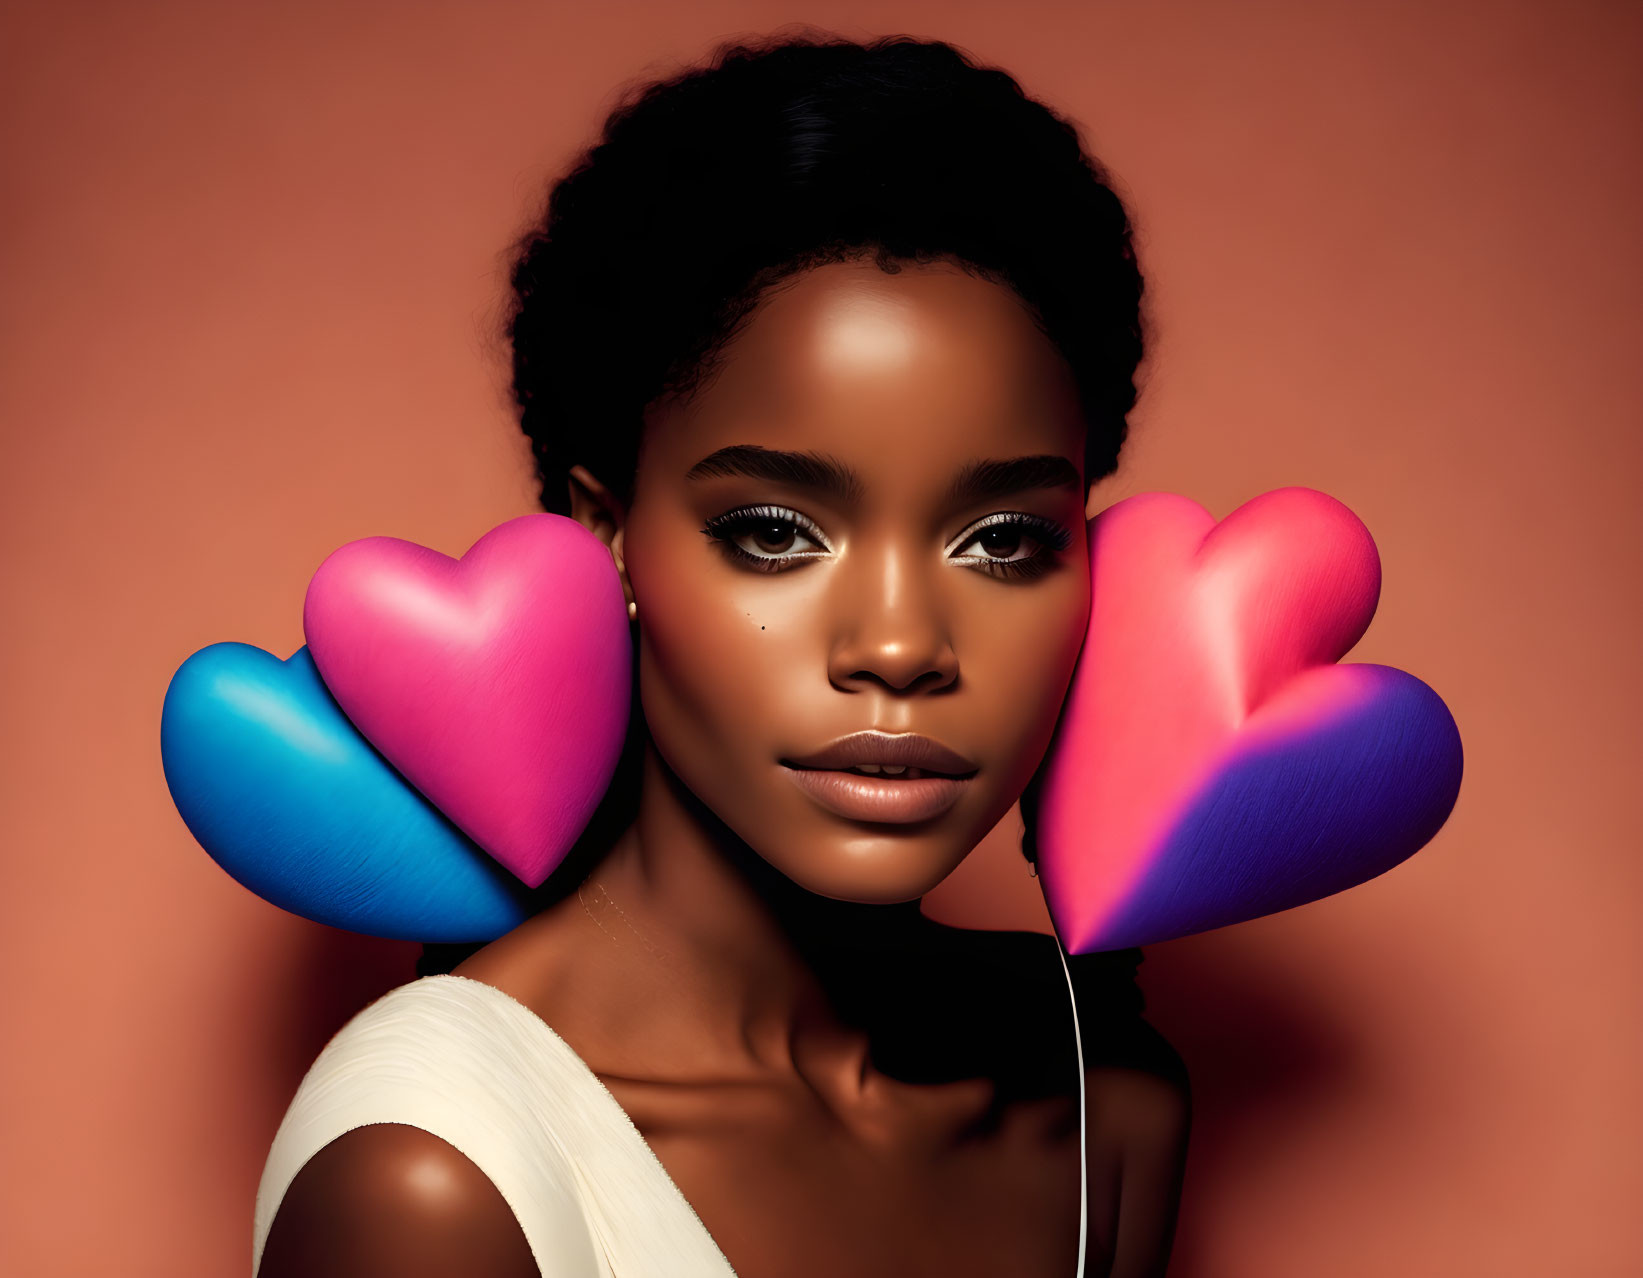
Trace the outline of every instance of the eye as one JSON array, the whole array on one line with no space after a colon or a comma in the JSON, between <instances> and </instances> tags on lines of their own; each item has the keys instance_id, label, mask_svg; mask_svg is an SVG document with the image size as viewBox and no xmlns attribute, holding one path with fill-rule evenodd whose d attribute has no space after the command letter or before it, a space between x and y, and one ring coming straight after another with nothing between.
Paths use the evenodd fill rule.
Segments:
<instances>
[{"instance_id":1,"label":"eye","mask_svg":"<svg viewBox=\"0 0 1643 1278\"><path fill-rule=\"evenodd\" d=\"M1058 522L1023 512L998 512L966 528L955 542L954 560L995 576L1025 579L1040 576L1054 566L1057 556L1071 544L1071 533Z\"/></svg>"},{"instance_id":2,"label":"eye","mask_svg":"<svg viewBox=\"0 0 1643 1278\"><path fill-rule=\"evenodd\" d=\"M815 523L800 513L787 508L771 506L754 506L735 509L707 520L701 531L719 544L725 553L734 561L761 571L778 571L831 552L825 538Z\"/></svg>"}]
</instances>

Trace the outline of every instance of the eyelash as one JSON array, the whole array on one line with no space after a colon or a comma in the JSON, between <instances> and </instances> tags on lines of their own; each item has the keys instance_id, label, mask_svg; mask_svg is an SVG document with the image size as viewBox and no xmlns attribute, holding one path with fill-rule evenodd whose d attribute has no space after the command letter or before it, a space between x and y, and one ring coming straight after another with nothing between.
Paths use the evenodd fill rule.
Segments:
<instances>
[{"instance_id":1,"label":"eyelash","mask_svg":"<svg viewBox=\"0 0 1643 1278\"><path fill-rule=\"evenodd\" d=\"M796 511L783 507L762 505L738 508L707 520L701 531L714 540L733 561L764 572L781 571L817 556L812 552L791 556L765 556L752 553L735 544L735 539L745 535L760 525L779 523L788 524L817 544L821 551L831 550L819 528L808 518Z\"/></svg>"},{"instance_id":2,"label":"eyelash","mask_svg":"<svg viewBox=\"0 0 1643 1278\"><path fill-rule=\"evenodd\" d=\"M804 515L789 508L763 505L738 508L708 519L700 532L714 540L732 561L762 572L780 572L832 550L818 526ZM1041 551L1021 560L1003 560L983 555L954 557L960 561L994 577L1026 581L1041 576L1052 567L1056 556L1071 544L1071 535L1060 523L1024 512L999 512L965 528L957 545L967 545L987 529L1001 526L1019 528L1039 543ZM735 539L747 534L760 524L790 524L796 531L817 544L818 550L794 555L757 555L735 544Z\"/></svg>"},{"instance_id":3,"label":"eyelash","mask_svg":"<svg viewBox=\"0 0 1643 1278\"><path fill-rule=\"evenodd\" d=\"M996 527L1017 528L1037 542L1041 548L1029 557L1019 560L1002 560L983 555L961 557L963 561L989 575L1019 580L1030 580L1041 576L1053 567L1058 555L1066 550L1071 543L1072 536L1060 522L1023 512L999 512L967 527L961 535L960 546L966 545L988 529Z\"/></svg>"}]
</instances>

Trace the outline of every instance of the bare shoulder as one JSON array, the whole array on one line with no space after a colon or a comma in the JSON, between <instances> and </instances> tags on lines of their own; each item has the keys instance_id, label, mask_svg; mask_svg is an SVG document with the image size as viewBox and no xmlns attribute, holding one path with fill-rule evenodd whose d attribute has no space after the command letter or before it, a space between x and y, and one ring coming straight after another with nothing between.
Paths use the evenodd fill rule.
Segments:
<instances>
[{"instance_id":1,"label":"bare shoulder","mask_svg":"<svg viewBox=\"0 0 1643 1278\"><path fill-rule=\"evenodd\" d=\"M1184 1075L1128 1066L1099 1065L1086 1070L1086 1080L1090 1126L1107 1134L1118 1147L1135 1157L1155 1158L1183 1153L1191 1122L1191 1096Z\"/></svg>"},{"instance_id":2,"label":"bare shoulder","mask_svg":"<svg viewBox=\"0 0 1643 1278\"><path fill-rule=\"evenodd\" d=\"M349 1130L315 1155L291 1182L271 1226L257 1278L342 1278L404 1278L461 1273L478 1278L539 1278L539 1272L514 1214L489 1178L451 1144L421 1129L402 1124L374 1124Z\"/></svg>"},{"instance_id":3,"label":"bare shoulder","mask_svg":"<svg viewBox=\"0 0 1643 1278\"><path fill-rule=\"evenodd\" d=\"M1173 1244L1183 1186L1191 1122L1191 1098L1185 1074L1124 1066L1102 1065L1087 1070L1088 1136L1091 1148L1109 1151L1116 1165L1118 1193L1115 1218L1111 1226L1109 1278L1162 1278L1166 1271Z\"/></svg>"}]
</instances>

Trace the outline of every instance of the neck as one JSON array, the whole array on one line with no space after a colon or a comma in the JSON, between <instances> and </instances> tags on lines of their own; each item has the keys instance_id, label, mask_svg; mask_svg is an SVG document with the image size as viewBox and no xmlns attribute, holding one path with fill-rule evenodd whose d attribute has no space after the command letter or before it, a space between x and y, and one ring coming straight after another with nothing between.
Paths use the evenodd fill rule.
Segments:
<instances>
[{"instance_id":1,"label":"neck","mask_svg":"<svg viewBox=\"0 0 1643 1278\"><path fill-rule=\"evenodd\" d=\"M550 938L554 1017L599 1059L599 1072L656 1078L660 1061L677 1076L738 1075L823 1068L860 1078L867 1072L867 1040L841 1010L856 1002L855 993L927 927L916 901L892 905L868 905L828 899L806 891L770 866L694 798L646 740L637 815L576 891L513 935Z\"/></svg>"}]
</instances>

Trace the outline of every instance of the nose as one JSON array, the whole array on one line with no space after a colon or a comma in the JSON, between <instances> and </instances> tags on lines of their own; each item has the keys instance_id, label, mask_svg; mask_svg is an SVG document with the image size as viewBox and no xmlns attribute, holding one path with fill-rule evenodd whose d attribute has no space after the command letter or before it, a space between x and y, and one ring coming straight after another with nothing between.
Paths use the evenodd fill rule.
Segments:
<instances>
[{"instance_id":1,"label":"nose","mask_svg":"<svg viewBox=\"0 0 1643 1278\"><path fill-rule=\"evenodd\" d=\"M854 692L885 688L898 692L932 693L948 689L957 683L959 667L936 570L918 565L917 553L904 548L888 547L877 549L857 548L835 580L837 593L833 602L837 627L829 658L829 679L837 689Z\"/></svg>"}]
</instances>

